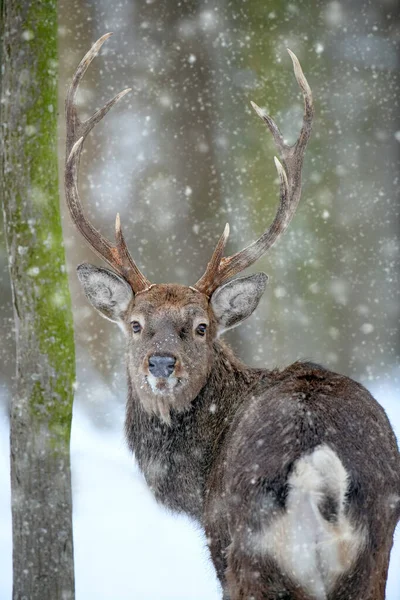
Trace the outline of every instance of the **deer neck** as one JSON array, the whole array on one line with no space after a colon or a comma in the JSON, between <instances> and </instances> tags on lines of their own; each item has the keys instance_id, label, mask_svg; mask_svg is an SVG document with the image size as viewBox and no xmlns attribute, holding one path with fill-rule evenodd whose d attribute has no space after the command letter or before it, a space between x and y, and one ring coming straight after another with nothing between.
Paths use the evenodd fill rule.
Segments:
<instances>
[{"instance_id":1,"label":"deer neck","mask_svg":"<svg viewBox=\"0 0 400 600\"><path fill-rule=\"evenodd\" d=\"M157 417L147 414L141 405L130 380L125 427L128 443L136 458L149 486L157 500L174 510L187 513L201 521L201 517L206 484L214 460L220 449L238 408L251 394L263 375L262 371L249 368L239 361L223 342L217 341L214 345L214 360L207 382L192 404L189 410L178 413L171 413L171 422L168 426Z\"/></svg>"}]
</instances>

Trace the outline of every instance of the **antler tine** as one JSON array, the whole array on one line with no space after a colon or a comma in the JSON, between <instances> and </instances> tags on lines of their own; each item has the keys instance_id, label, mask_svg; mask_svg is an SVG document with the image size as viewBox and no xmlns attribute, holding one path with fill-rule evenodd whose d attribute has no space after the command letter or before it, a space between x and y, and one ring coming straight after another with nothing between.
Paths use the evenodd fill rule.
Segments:
<instances>
[{"instance_id":1,"label":"antler tine","mask_svg":"<svg viewBox=\"0 0 400 600\"><path fill-rule=\"evenodd\" d=\"M121 262L121 267L120 272L131 284L134 291L142 291L150 287L151 283L141 272L133 260L128 250L122 231L119 213L116 216L115 231L118 255ZM135 288L132 283L132 282L134 282Z\"/></svg>"},{"instance_id":2,"label":"antler tine","mask_svg":"<svg viewBox=\"0 0 400 600\"><path fill-rule=\"evenodd\" d=\"M108 263L129 282L134 292L142 291L151 285L137 267L128 250L121 229L119 215L117 215L116 228L116 246L108 241L90 222L84 214L78 191L78 174L80 158L84 140L93 128L122 97L129 92L130 88L123 90L98 110L89 118L82 122L78 117L75 99L79 85L86 71L106 40L113 34L108 32L98 40L84 57L80 63L73 78L67 94L66 103L67 153L65 171L65 189L67 202L73 222L94 252Z\"/></svg>"},{"instance_id":3,"label":"antler tine","mask_svg":"<svg viewBox=\"0 0 400 600\"><path fill-rule=\"evenodd\" d=\"M111 32L104 35L96 41L80 62L76 70L68 90L65 103L67 126L67 137L66 152L68 157L75 142L81 137L86 137L84 123L81 122L78 116L75 101L76 94L80 83L83 77L91 63L100 50L102 46L109 37L113 34ZM86 135L90 132L87 130Z\"/></svg>"},{"instance_id":4,"label":"antler tine","mask_svg":"<svg viewBox=\"0 0 400 600\"><path fill-rule=\"evenodd\" d=\"M312 123L314 112L312 93L298 60L294 53L287 49L293 62L294 74L304 97L304 110L302 126L298 140L291 146L286 144L279 129L271 117L265 114L255 103L251 103L254 110L267 126L271 133L280 156L282 163L274 156L274 159L280 182L280 201L274 220L267 230L253 243L239 252L226 258L222 258L218 269L211 272L208 266L205 274L194 286L199 290L209 295L220 285L255 262L268 251L287 228L297 208L301 195L301 172L306 146L311 134Z\"/></svg>"},{"instance_id":5,"label":"antler tine","mask_svg":"<svg viewBox=\"0 0 400 600\"><path fill-rule=\"evenodd\" d=\"M202 291L208 295L209 295L209 283L214 282L218 275L218 271L220 267L221 262L223 259L223 254L229 234L230 228L227 222L223 233L219 240L211 258L208 264L205 272L201 279L196 283L195 288Z\"/></svg>"}]
</instances>

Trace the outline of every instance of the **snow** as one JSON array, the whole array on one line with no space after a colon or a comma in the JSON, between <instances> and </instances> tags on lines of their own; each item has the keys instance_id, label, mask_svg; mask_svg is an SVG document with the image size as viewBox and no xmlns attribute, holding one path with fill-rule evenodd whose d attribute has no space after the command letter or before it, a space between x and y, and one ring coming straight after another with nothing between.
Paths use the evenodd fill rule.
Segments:
<instances>
[{"instance_id":1,"label":"snow","mask_svg":"<svg viewBox=\"0 0 400 600\"><path fill-rule=\"evenodd\" d=\"M77 599L115 600L186 599L200 600L221 598L202 533L186 518L173 516L156 504L125 445L122 434L122 422L108 433L93 427L87 417L78 412L75 416L72 440L72 456L74 503L74 537Z\"/></svg>"},{"instance_id":2,"label":"snow","mask_svg":"<svg viewBox=\"0 0 400 600\"><path fill-rule=\"evenodd\" d=\"M205 537L194 524L184 517L174 516L156 504L126 447L123 437L123 405L117 402L112 403L112 393L103 388L104 394L111 396L107 409L107 420L113 424L107 429L97 427L90 420L78 393L74 414L71 446L73 481L75 570L77 600L130 600L135 597L144 600L217 600L222 596L207 552ZM0 414L0 483L2 491L0 498L0 561L3 575L0 579L0 600L11 600L11 523L9 467L8 419L4 410ZM383 404L399 438L400 434L400 413L399 390L388 380L377 386L369 386L376 398ZM398 527L392 554L386 600L400 599L400 579L397 574L400 561L400 530ZM110 405L114 406L110 415Z\"/></svg>"},{"instance_id":3,"label":"snow","mask_svg":"<svg viewBox=\"0 0 400 600\"><path fill-rule=\"evenodd\" d=\"M73 510L76 600L131 600L136 597L143 600L218 600L221 595L202 532L187 518L172 515L155 503L125 444L123 437L123 409L115 412L115 426L106 431L93 425L81 407L78 399L73 421L71 448L73 487ZM8 420L3 412L0 418L0 479L2 491L0 498L0 561L3 575L0 579L0 600L10 600L12 591L12 551L9 464Z\"/></svg>"}]
</instances>

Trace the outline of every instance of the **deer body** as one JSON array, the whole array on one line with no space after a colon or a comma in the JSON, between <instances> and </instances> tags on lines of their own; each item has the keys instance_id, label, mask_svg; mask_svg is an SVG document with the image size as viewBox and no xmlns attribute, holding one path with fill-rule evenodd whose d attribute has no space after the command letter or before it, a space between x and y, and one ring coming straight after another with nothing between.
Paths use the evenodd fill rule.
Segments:
<instances>
[{"instance_id":1,"label":"deer body","mask_svg":"<svg viewBox=\"0 0 400 600\"><path fill-rule=\"evenodd\" d=\"M313 116L312 94L296 57L291 53L296 78L303 93L305 108L301 133L295 145L288 147L273 120L253 106L272 134L283 164L275 160L280 181L280 202L274 222L256 242L230 257L222 256L230 228L225 228L203 276L192 287L175 284L151 284L137 267L126 246L117 215L115 245L98 233L84 215L77 188L77 173L83 141L93 127L126 92L122 92L82 124L76 113L75 95L82 76L109 34L100 38L80 63L68 93L66 105L67 123L66 199L74 222L91 247L113 267L113 271L86 264L78 266L78 276L89 301L102 315L118 324L125 334L127 345L128 396L125 426L126 438L156 499L168 508L191 516L203 527L225 600L384 600L386 578L394 530L400 515L400 457L396 440L384 410L362 386L348 378L311 363L296 363L280 372L247 367L235 357L219 336L253 314L269 280L264 273L233 278L267 251L288 226L300 199L302 165Z\"/></svg>"},{"instance_id":2,"label":"deer body","mask_svg":"<svg viewBox=\"0 0 400 600\"><path fill-rule=\"evenodd\" d=\"M391 540L399 516L400 462L395 438L383 409L362 386L352 380L309 363L296 363L281 372L248 368L237 360L225 345L219 342L215 346L215 363L205 386L194 400L189 411L174 414L169 425L145 413L130 381L126 420L126 434L128 442L156 499L170 509L190 515L205 529L214 564L227 598L319 598L370 600L383 598ZM268 531L270 522L285 516L294 484L293 472L304 457L309 457L325 451L326 473L322 462L321 489L312 490L312 473L305 473L305 481L296 482L301 493L305 493L310 512L317 510L319 519L308 519L302 503L292 505L293 523L272 533ZM313 578L318 572L314 564L322 561L325 565L319 585L311 585L310 596L298 589L301 574ZM292 552L297 559L304 555L308 570L301 564L299 574L286 556ZM329 481L336 462L342 465L345 481ZM278 554L267 543L270 535L274 546L294 546ZM340 494L347 496L345 511L341 507ZM373 586L377 578L383 590L379 594ZM383 550L387 553L381 565L377 559ZM307 528L308 537L301 532L302 527ZM324 557L324 543L329 549ZM322 536L318 520L323 523ZM236 595L228 595L232 587ZM313 506L313 494L318 498Z\"/></svg>"}]
</instances>

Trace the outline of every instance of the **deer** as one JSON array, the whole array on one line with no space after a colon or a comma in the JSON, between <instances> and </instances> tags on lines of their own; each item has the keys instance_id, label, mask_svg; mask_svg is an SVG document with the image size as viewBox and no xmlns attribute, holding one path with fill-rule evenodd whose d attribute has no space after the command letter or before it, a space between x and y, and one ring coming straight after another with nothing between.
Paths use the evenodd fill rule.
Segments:
<instances>
[{"instance_id":1,"label":"deer","mask_svg":"<svg viewBox=\"0 0 400 600\"><path fill-rule=\"evenodd\" d=\"M128 391L125 424L126 440L155 499L170 510L191 516L203 529L224 600L383 600L394 531L400 516L400 456L395 435L383 408L360 383L309 361L299 361L285 368L269 370L244 365L220 336L252 315L265 291L268 279L265 273L237 276L263 256L286 230L300 201L302 165L314 118L313 95L296 55L288 50L305 105L300 135L294 145L287 144L274 120L252 102L252 106L271 134L280 157L274 159L279 179L279 205L272 223L256 241L231 256L223 256L230 228L226 225L203 275L192 285L151 283L140 270L128 250L117 213L114 244L104 237L85 216L78 190L78 171L83 144L90 131L130 89L122 91L84 122L79 119L75 97L83 76L111 32L101 37L80 62L66 96L66 140L65 197L73 223L88 245L111 269L84 263L77 267L78 277L88 301L103 317L120 325L126 340Z\"/></svg>"}]
</instances>

